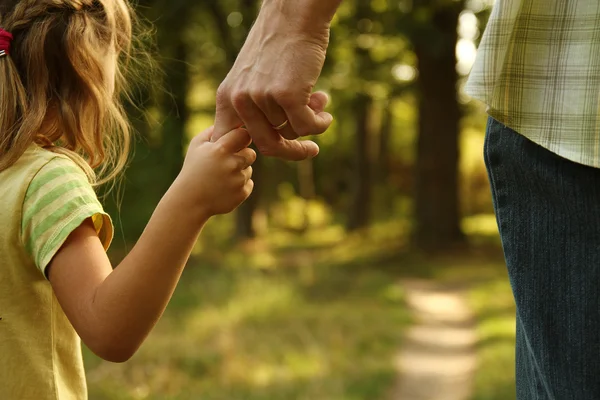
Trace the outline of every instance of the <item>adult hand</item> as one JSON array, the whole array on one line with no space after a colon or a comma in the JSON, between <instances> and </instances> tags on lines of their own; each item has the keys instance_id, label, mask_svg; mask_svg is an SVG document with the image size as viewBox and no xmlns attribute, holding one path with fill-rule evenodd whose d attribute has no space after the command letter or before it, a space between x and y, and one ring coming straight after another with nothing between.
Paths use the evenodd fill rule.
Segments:
<instances>
[{"instance_id":1,"label":"adult hand","mask_svg":"<svg viewBox=\"0 0 600 400\"><path fill-rule=\"evenodd\" d=\"M313 93L313 89L320 74L325 60L329 39L329 23L322 24L305 29L289 18L295 10L284 10L280 7L263 7L258 18L232 69L218 90L215 127L213 140L238 127L245 126L259 151L264 155L277 157L289 160L301 160L316 156L320 150L313 141L296 141L299 137L324 133L334 118L323 110L328 100L326 94L321 92Z\"/></svg>"}]
</instances>

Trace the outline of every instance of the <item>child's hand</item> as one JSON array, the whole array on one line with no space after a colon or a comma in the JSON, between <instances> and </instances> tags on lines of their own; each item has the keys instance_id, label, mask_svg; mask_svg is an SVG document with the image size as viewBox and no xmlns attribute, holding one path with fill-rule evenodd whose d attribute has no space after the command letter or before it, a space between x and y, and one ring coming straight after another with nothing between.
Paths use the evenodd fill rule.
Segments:
<instances>
[{"instance_id":1,"label":"child's hand","mask_svg":"<svg viewBox=\"0 0 600 400\"><path fill-rule=\"evenodd\" d=\"M256 160L256 153L247 147L251 142L248 133L241 129L233 130L212 144L209 140L212 134L212 127L192 140L181 172L154 212L150 221L134 248L117 268L113 269L91 219L87 220L72 232L52 260L48 277L59 302L71 322L88 347L104 359L116 362L126 361L135 353L161 316L173 293L203 225L212 215L230 212L249 196L253 188L251 164Z\"/></svg>"},{"instance_id":2,"label":"child's hand","mask_svg":"<svg viewBox=\"0 0 600 400\"><path fill-rule=\"evenodd\" d=\"M252 173L252 165L256 159L256 153L248 147L252 140L245 129L237 129L228 133L215 142L211 143L210 139L213 132L213 126L192 139L185 160L183 168L174 185L179 188L180 195L186 198L185 204L196 210L205 218L218 214L224 214L232 211L248 198L254 188L254 183L251 179Z\"/></svg>"}]
</instances>

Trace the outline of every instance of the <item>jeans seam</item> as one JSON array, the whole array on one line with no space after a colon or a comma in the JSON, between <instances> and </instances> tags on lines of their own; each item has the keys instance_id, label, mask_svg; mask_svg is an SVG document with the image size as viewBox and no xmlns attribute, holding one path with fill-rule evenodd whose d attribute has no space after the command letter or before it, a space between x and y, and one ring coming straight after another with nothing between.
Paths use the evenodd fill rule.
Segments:
<instances>
[{"instance_id":1,"label":"jeans seam","mask_svg":"<svg viewBox=\"0 0 600 400\"><path fill-rule=\"evenodd\" d=\"M491 124L495 123L498 124L500 123L490 118L490 123L484 145L484 158L486 163L492 194L497 223L503 248L506 252L506 242L502 234L503 230L500 214L500 209L505 207L500 203L504 203L501 198L503 197L498 189L497 172L500 167L498 164L494 165L493 158L491 154ZM540 374L540 368L538 363L534 356L530 342L525 331L523 329L523 335L527 351L535 367L533 373L534 373L535 395L535 400L544 400L540 398L540 385L548 400L555 400L550 391L546 380ZM516 311L516 317L520 319L520 315L518 309ZM510 128L503 126L502 131ZM518 134L515 131L510 133Z\"/></svg>"}]
</instances>

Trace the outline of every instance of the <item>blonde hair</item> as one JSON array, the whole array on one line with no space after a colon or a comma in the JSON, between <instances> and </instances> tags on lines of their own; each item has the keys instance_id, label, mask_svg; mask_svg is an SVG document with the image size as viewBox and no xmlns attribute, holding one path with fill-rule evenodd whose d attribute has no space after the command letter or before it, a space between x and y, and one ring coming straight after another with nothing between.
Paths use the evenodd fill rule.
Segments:
<instances>
[{"instance_id":1,"label":"blonde hair","mask_svg":"<svg viewBox=\"0 0 600 400\"><path fill-rule=\"evenodd\" d=\"M115 67L115 86L113 91L111 77L107 75L106 60L114 50L121 61L131 59L133 12L126 0L0 0L0 27L14 35L9 56L0 58L0 171L5 170L16 162L33 142L54 152L66 154L77 162L87 173L92 183L100 184L111 180L125 167L131 143L130 128L120 98L125 86L123 63Z\"/></svg>"}]
</instances>

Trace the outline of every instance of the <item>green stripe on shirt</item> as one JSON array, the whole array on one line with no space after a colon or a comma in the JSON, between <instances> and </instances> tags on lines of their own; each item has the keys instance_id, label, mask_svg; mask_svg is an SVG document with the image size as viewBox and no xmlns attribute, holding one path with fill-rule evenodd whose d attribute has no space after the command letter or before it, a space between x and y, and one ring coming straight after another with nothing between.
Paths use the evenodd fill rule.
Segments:
<instances>
[{"instance_id":1,"label":"green stripe on shirt","mask_svg":"<svg viewBox=\"0 0 600 400\"><path fill-rule=\"evenodd\" d=\"M57 156L40 169L29 185L23 204L22 235L24 246L41 271L45 273L45 268L70 234L84 221L89 218L93 219L97 232L103 241L103 245L107 247L112 237L112 226L109 217L105 214L87 177L71 160Z\"/></svg>"},{"instance_id":2,"label":"green stripe on shirt","mask_svg":"<svg viewBox=\"0 0 600 400\"><path fill-rule=\"evenodd\" d=\"M69 160L65 160L61 158L55 158L41 170L40 170L33 181L31 182L27 192L26 199L29 197L35 196L41 188L58 177L65 175L69 175L73 174L78 175L82 175L83 171L76 166L73 165Z\"/></svg>"},{"instance_id":3,"label":"green stripe on shirt","mask_svg":"<svg viewBox=\"0 0 600 400\"><path fill-rule=\"evenodd\" d=\"M23 224L29 224L33 216L42 213L48 213L59 200L64 201L65 194L70 193L76 196L80 196L84 195L87 198L95 198L94 192L86 189L86 183L81 181L79 176L71 174L60 178L56 178L57 184L50 183L45 185L43 193L38 192L42 196L34 196L26 200L24 207ZM65 177L69 180L61 182L57 182Z\"/></svg>"}]
</instances>

